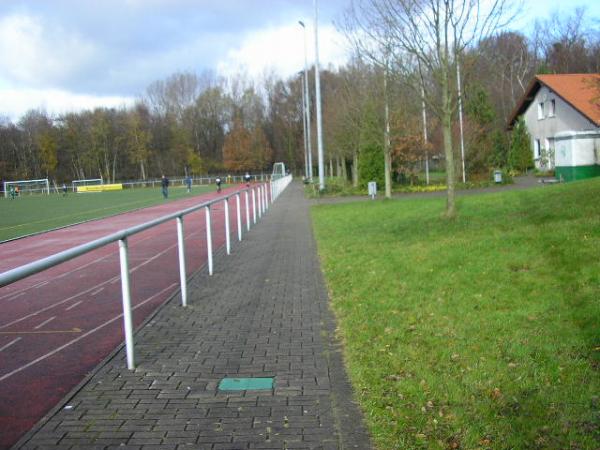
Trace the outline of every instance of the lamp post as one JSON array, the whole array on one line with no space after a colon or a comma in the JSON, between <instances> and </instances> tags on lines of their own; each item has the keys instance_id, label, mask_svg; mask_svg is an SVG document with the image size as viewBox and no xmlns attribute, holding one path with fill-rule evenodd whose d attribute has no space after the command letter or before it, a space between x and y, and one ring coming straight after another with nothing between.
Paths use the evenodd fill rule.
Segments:
<instances>
[{"instance_id":1,"label":"lamp post","mask_svg":"<svg viewBox=\"0 0 600 450\"><path fill-rule=\"evenodd\" d=\"M460 133L461 158L462 166L462 177L463 183L466 183L465 160L464 138L463 135L463 119L462 102L461 87L460 66L457 55L457 62L456 66L457 74L458 105Z\"/></svg>"},{"instance_id":2,"label":"lamp post","mask_svg":"<svg viewBox=\"0 0 600 450\"><path fill-rule=\"evenodd\" d=\"M321 191L325 189L324 169L324 154L322 132L321 96L320 89L319 61L318 36L318 7L317 0L314 0L315 18L315 74L316 102L317 126L318 161L319 179L319 190Z\"/></svg>"},{"instance_id":3,"label":"lamp post","mask_svg":"<svg viewBox=\"0 0 600 450\"><path fill-rule=\"evenodd\" d=\"M313 173L312 172L312 145L311 130L310 107L310 101L308 77L307 50L307 46L306 29L305 25L302 21L298 21L299 25L303 27L304 43L304 71L303 94L303 102L305 126L305 138L307 157L307 176L309 180L312 180Z\"/></svg>"}]
</instances>

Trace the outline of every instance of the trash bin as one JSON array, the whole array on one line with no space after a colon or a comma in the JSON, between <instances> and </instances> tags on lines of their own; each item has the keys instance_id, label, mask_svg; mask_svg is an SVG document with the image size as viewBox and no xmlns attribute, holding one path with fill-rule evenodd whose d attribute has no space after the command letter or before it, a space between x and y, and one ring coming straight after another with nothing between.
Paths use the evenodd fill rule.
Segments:
<instances>
[{"instance_id":1,"label":"trash bin","mask_svg":"<svg viewBox=\"0 0 600 450\"><path fill-rule=\"evenodd\" d=\"M498 170L495 170L494 173L494 182L497 183L502 183L502 171Z\"/></svg>"},{"instance_id":2,"label":"trash bin","mask_svg":"<svg viewBox=\"0 0 600 450\"><path fill-rule=\"evenodd\" d=\"M373 200L377 193L377 185L375 181L370 181L372 182L368 182L368 194Z\"/></svg>"}]
</instances>

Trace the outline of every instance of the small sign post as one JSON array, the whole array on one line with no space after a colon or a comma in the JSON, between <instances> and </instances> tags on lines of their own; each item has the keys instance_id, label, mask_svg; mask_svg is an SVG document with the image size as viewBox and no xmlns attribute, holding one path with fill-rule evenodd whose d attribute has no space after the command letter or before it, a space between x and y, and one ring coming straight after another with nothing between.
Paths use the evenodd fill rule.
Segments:
<instances>
[{"instance_id":1,"label":"small sign post","mask_svg":"<svg viewBox=\"0 0 600 450\"><path fill-rule=\"evenodd\" d=\"M370 181L372 182L368 182L368 195L372 197L371 198L373 201L374 199L377 194L377 185L375 181Z\"/></svg>"}]
</instances>

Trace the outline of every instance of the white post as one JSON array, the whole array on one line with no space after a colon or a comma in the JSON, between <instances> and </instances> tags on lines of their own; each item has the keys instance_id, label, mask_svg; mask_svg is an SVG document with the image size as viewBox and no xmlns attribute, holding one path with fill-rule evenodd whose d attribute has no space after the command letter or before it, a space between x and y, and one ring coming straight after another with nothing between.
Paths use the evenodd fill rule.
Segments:
<instances>
[{"instance_id":1,"label":"white post","mask_svg":"<svg viewBox=\"0 0 600 450\"><path fill-rule=\"evenodd\" d=\"M213 275L213 268L212 247L212 243L211 222L210 205L205 207L206 225L207 249L208 263L208 267L209 275Z\"/></svg>"},{"instance_id":2,"label":"white post","mask_svg":"<svg viewBox=\"0 0 600 450\"><path fill-rule=\"evenodd\" d=\"M257 220L256 211L256 197L254 188L252 188L252 201L253 219L253 223L256 224L256 218Z\"/></svg>"},{"instance_id":3,"label":"white post","mask_svg":"<svg viewBox=\"0 0 600 450\"><path fill-rule=\"evenodd\" d=\"M248 191L245 191L245 201L246 219L246 223L247 231L251 230L250 229L250 221L249 202L249 196Z\"/></svg>"},{"instance_id":4,"label":"white post","mask_svg":"<svg viewBox=\"0 0 600 450\"><path fill-rule=\"evenodd\" d=\"M240 194L236 192L236 203L237 221L238 241L241 241L242 239L241 211L240 204Z\"/></svg>"},{"instance_id":5,"label":"white post","mask_svg":"<svg viewBox=\"0 0 600 450\"><path fill-rule=\"evenodd\" d=\"M269 185L270 201L271 205L274 201L273 194L273 185L272 181L269 181Z\"/></svg>"},{"instance_id":6,"label":"white post","mask_svg":"<svg viewBox=\"0 0 600 450\"><path fill-rule=\"evenodd\" d=\"M461 85L460 70L460 66L457 58L457 75L458 97L459 118L460 134L461 153L462 169L462 177L463 183L466 183L465 160L464 140L463 133L463 127L462 104Z\"/></svg>"},{"instance_id":7,"label":"white post","mask_svg":"<svg viewBox=\"0 0 600 450\"><path fill-rule=\"evenodd\" d=\"M425 99L425 94L423 84L421 80L421 93L422 109L423 131L423 136L425 147L428 141L427 128L427 119ZM425 159L426 181L427 186L430 184L429 168L429 164L428 153L425 149Z\"/></svg>"},{"instance_id":8,"label":"white post","mask_svg":"<svg viewBox=\"0 0 600 450\"><path fill-rule=\"evenodd\" d=\"M226 254L229 255L231 254L230 231L229 214L229 209L228 198L225 198L224 203L225 224L226 242Z\"/></svg>"},{"instance_id":9,"label":"white post","mask_svg":"<svg viewBox=\"0 0 600 450\"><path fill-rule=\"evenodd\" d=\"M134 352L133 329L130 288L127 238L119 240L120 268L122 293L123 315L126 351L127 367L130 370L135 370L135 364Z\"/></svg>"},{"instance_id":10,"label":"white post","mask_svg":"<svg viewBox=\"0 0 600 450\"><path fill-rule=\"evenodd\" d=\"M319 63L318 32L318 7L317 0L314 0L315 18L315 81L316 97L317 131L318 157L319 185L319 190L323 191L325 188L324 161L324 151L323 146L322 125L321 100L320 84Z\"/></svg>"},{"instance_id":11,"label":"white post","mask_svg":"<svg viewBox=\"0 0 600 450\"><path fill-rule=\"evenodd\" d=\"M183 216L177 217L178 246L179 263L180 277L180 285L182 306L184 307L187 306L187 282L186 271L185 250L184 231Z\"/></svg>"},{"instance_id":12,"label":"white post","mask_svg":"<svg viewBox=\"0 0 600 450\"><path fill-rule=\"evenodd\" d=\"M261 186L260 184L257 188L257 194L258 200L257 198L258 206L258 212L259 220L262 216L262 201Z\"/></svg>"}]
</instances>

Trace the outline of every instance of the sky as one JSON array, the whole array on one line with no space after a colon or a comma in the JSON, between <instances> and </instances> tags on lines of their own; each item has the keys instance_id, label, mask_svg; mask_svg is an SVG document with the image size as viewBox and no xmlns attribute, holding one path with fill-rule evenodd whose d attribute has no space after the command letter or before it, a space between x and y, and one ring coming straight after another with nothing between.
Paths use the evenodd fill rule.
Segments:
<instances>
[{"instance_id":1,"label":"sky","mask_svg":"<svg viewBox=\"0 0 600 450\"><path fill-rule=\"evenodd\" d=\"M164 79L175 72L189 71L200 74L207 71L226 77L243 73L255 78L269 72L285 78L293 75L304 68L304 34L297 20L305 22L309 65L314 62L314 9L312 0L0 0L0 116L15 121L30 109L43 109L52 115L100 106L115 107L133 104L153 81ZM343 37L336 29L333 21L338 21L351 0L319 0L319 57L321 66L340 66L346 61L348 49ZM522 18L511 25L526 32L537 18L544 19L557 9L562 13L571 13L576 6L585 6L590 17L600 18L600 2L592 0L554 0L548 9L548 0L525 0Z\"/></svg>"}]
</instances>

